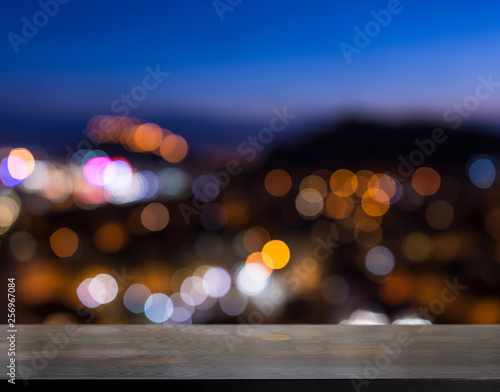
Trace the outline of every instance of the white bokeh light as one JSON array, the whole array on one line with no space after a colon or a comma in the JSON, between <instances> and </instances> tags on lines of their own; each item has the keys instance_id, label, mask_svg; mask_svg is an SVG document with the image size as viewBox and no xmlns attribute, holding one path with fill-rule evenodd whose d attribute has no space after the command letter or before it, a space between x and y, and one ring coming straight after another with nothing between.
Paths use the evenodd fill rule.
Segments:
<instances>
[{"instance_id":1,"label":"white bokeh light","mask_svg":"<svg viewBox=\"0 0 500 392\"><path fill-rule=\"evenodd\" d=\"M174 306L170 298L166 295L162 293L155 293L150 296L147 300L144 307L144 312L147 318L153 322L158 323L162 323L166 321L170 318L174 311Z\"/></svg>"},{"instance_id":2,"label":"white bokeh light","mask_svg":"<svg viewBox=\"0 0 500 392\"><path fill-rule=\"evenodd\" d=\"M237 288L245 294L251 296L255 296L262 292L266 287L268 285L269 279L256 279L249 274L246 267L244 265L238 269L236 276L236 284ZM253 266L251 268L264 268L255 263L254 263L247 267Z\"/></svg>"},{"instance_id":3,"label":"white bokeh light","mask_svg":"<svg viewBox=\"0 0 500 392\"><path fill-rule=\"evenodd\" d=\"M182 298L184 302L192 306L196 306L204 302L209 294L207 294L208 288L203 279L197 276L192 276L185 279L181 286L180 293Z\"/></svg>"},{"instance_id":4,"label":"white bokeh light","mask_svg":"<svg viewBox=\"0 0 500 392\"><path fill-rule=\"evenodd\" d=\"M231 286L231 276L227 271L222 268L218 267L212 267L207 270L203 276L203 280L207 289L207 294L211 297L215 298L219 298L225 295L228 291Z\"/></svg>"},{"instance_id":5,"label":"white bokeh light","mask_svg":"<svg viewBox=\"0 0 500 392\"><path fill-rule=\"evenodd\" d=\"M115 299L118 292L118 286L116 280L111 276L107 274L99 274L91 281L88 287L88 291L93 299L100 304L108 303Z\"/></svg>"}]
</instances>

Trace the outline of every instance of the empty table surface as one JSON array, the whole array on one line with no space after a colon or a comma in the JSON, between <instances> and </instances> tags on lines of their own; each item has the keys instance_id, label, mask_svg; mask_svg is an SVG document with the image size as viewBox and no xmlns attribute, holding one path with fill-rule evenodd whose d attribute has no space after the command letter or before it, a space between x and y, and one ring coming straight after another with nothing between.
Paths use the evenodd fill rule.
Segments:
<instances>
[{"instance_id":1,"label":"empty table surface","mask_svg":"<svg viewBox=\"0 0 500 392\"><path fill-rule=\"evenodd\" d=\"M499 390L500 370L500 326L452 325L407 326L313 325L197 325L193 326L165 325L18 325L16 334L16 377L20 380L66 379L79 380L163 380L187 387L197 385L196 389L206 389L211 386L216 390L237 388L255 390L260 385L282 387L289 391L304 387L320 390L378 390L394 387L409 388L416 385L415 390ZM8 340L4 338L0 345L3 357L7 359Z\"/></svg>"}]
</instances>

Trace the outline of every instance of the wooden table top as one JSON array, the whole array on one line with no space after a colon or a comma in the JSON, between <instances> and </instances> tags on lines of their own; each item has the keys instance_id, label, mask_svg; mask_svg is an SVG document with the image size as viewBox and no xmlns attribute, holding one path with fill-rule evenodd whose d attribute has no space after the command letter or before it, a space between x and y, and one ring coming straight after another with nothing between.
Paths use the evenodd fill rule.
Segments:
<instances>
[{"instance_id":1,"label":"wooden table top","mask_svg":"<svg viewBox=\"0 0 500 392\"><path fill-rule=\"evenodd\" d=\"M168 380L289 380L317 380L316 385L330 387L335 380L350 390L372 390L384 380L407 387L401 382L411 380L421 385L444 385L477 383L473 385L499 391L500 374L500 326L454 325L407 326L395 325L384 326L336 325L207 325L185 326L160 325L18 325L16 335L16 356L17 378L30 380L57 379L93 380L97 379ZM7 360L8 341L4 338L0 343L3 360Z\"/></svg>"}]
</instances>

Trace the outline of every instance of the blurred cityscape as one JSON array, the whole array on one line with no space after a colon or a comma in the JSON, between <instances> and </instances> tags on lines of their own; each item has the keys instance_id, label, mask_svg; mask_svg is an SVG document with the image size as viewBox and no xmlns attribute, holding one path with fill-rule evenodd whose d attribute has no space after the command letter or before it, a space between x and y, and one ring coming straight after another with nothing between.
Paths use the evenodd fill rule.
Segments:
<instances>
[{"instance_id":1,"label":"blurred cityscape","mask_svg":"<svg viewBox=\"0 0 500 392\"><path fill-rule=\"evenodd\" d=\"M0 146L0 252L2 279L17 278L17 323L174 323L368 323L387 324L398 322L467 323L500 323L500 188L497 176L499 139L487 130L463 126L458 132L423 122L390 123L348 120L315 130L298 142L272 144L275 134L266 127L235 148L211 146L196 150L174 128L133 118L103 115L92 118L87 124L87 139L65 157L50 156L40 145ZM288 119L277 116L276 129L287 124Z\"/></svg>"},{"instance_id":2,"label":"blurred cityscape","mask_svg":"<svg viewBox=\"0 0 500 392\"><path fill-rule=\"evenodd\" d=\"M452 324L500 323L500 113L499 109L500 63L498 18L500 2L486 3L402 1L307 2L302 0L97 2L43 0L35 2L9 2L0 16L2 66L0 70L0 277L15 280L15 304L2 295L0 321L7 322L9 309L18 323L141 324L289 323L370 324L415 323Z\"/></svg>"}]
</instances>

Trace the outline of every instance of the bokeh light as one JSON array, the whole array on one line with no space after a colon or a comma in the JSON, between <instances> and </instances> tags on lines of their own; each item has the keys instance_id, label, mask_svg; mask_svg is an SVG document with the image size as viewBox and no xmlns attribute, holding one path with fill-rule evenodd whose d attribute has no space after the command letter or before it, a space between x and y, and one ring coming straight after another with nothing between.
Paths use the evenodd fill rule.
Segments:
<instances>
[{"instance_id":1,"label":"bokeh light","mask_svg":"<svg viewBox=\"0 0 500 392\"><path fill-rule=\"evenodd\" d=\"M138 314L144 312L146 302L150 296L151 292L148 287L143 284L138 283L134 283L128 287L124 294L123 298L123 302L126 308L131 312Z\"/></svg>"},{"instance_id":2,"label":"bokeh light","mask_svg":"<svg viewBox=\"0 0 500 392\"><path fill-rule=\"evenodd\" d=\"M256 263L251 263L251 264L239 267L236 274L236 285L239 290L245 294L249 296L255 296L261 293L265 289L269 282L268 278L266 279L267 272L264 267ZM257 279L253 277L257 275ZM250 273L248 272L250 269Z\"/></svg>"},{"instance_id":3,"label":"bokeh light","mask_svg":"<svg viewBox=\"0 0 500 392\"><path fill-rule=\"evenodd\" d=\"M9 154L8 161L8 169L10 174L12 178L19 180L24 180L32 174L34 170L35 165L35 161L33 156L31 152L24 148L17 148L12 150Z\"/></svg>"},{"instance_id":4,"label":"bokeh light","mask_svg":"<svg viewBox=\"0 0 500 392\"><path fill-rule=\"evenodd\" d=\"M243 238L244 248L250 253L260 251L265 244L266 243L271 240L269 233L265 228L258 226L254 226L245 231Z\"/></svg>"},{"instance_id":5,"label":"bokeh light","mask_svg":"<svg viewBox=\"0 0 500 392\"><path fill-rule=\"evenodd\" d=\"M189 150L187 141L181 135L170 134L165 137L161 143L160 148L160 153L163 158L168 162L173 163L178 163L185 159L187 155Z\"/></svg>"},{"instance_id":6,"label":"bokeh light","mask_svg":"<svg viewBox=\"0 0 500 392\"><path fill-rule=\"evenodd\" d=\"M448 229L451 225L453 221L454 217L454 209L452 205L445 201L437 200L428 205L425 213L426 219L428 223L433 229L440 230L444 230Z\"/></svg>"},{"instance_id":7,"label":"bokeh light","mask_svg":"<svg viewBox=\"0 0 500 392\"><path fill-rule=\"evenodd\" d=\"M419 195L424 196L429 196L435 194L438 190L441 183L441 179L439 173L435 170L431 168L427 167L420 167L413 173L412 178L412 185L414 189Z\"/></svg>"},{"instance_id":8,"label":"bokeh light","mask_svg":"<svg viewBox=\"0 0 500 392\"><path fill-rule=\"evenodd\" d=\"M388 175L384 174L376 174L369 179L368 185L368 189L372 188L375 189L379 189L386 194L390 200L396 195L397 189L396 181Z\"/></svg>"},{"instance_id":9,"label":"bokeh light","mask_svg":"<svg viewBox=\"0 0 500 392\"><path fill-rule=\"evenodd\" d=\"M50 244L53 251L58 257L63 258L67 258L73 256L77 250L79 245L79 241L78 237L74 231L68 228L60 228L51 235L50 240Z\"/></svg>"},{"instance_id":10,"label":"bokeh light","mask_svg":"<svg viewBox=\"0 0 500 392\"><path fill-rule=\"evenodd\" d=\"M220 192L221 188L218 180L214 176L205 174L201 175L195 179L192 185L192 191L195 198L201 202L207 203L212 201L216 199Z\"/></svg>"},{"instance_id":11,"label":"bokeh light","mask_svg":"<svg viewBox=\"0 0 500 392\"><path fill-rule=\"evenodd\" d=\"M126 233L123 227L119 224L114 222L110 222L103 225L98 229L94 236L94 242L96 246L101 252L108 253L113 253L119 251L123 247L126 240Z\"/></svg>"},{"instance_id":12,"label":"bokeh light","mask_svg":"<svg viewBox=\"0 0 500 392\"><path fill-rule=\"evenodd\" d=\"M286 266L286 265L290 259L290 251L287 245L283 241L277 240L272 240L265 244L262 250L263 255L262 259L267 266L272 269L280 269Z\"/></svg>"},{"instance_id":13,"label":"bokeh light","mask_svg":"<svg viewBox=\"0 0 500 392\"><path fill-rule=\"evenodd\" d=\"M141 214L141 222L145 228L151 231L159 231L164 229L168 224L170 219L170 215L168 210L162 203L155 202L146 206L143 210Z\"/></svg>"},{"instance_id":14,"label":"bokeh light","mask_svg":"<svg viewBox=\"0 0 500 392\"><path fill-rule=\"evenodd\" d=\"M370 232L375 230L380 227L383 218L379 215L375 216L371 216L367 214L364 210L362 206L358 206L354 214L354 222L358 230Z\"/></svg>"},{"instance_id":15,"label":"bokeh light","mask_svg":"<svg viewBox=\"0 0 500 392\"><path fill-rule=\"evenodd\" d=\"M345 197L352 195L356 190L358 186L358 179L355 174L351 171L346 169L337 169L332 175L330 179L330 186L333 193L338 196Z\"/></svg>"},{"instance_id":16,"label":"bokeh light","mask_svg":"<svg viewBox=\"0 0 500 392\"><path fill-rule=\"evenodd\" d=\"M218 267L211 267L206 270L203 276L204 286L208 295L213 298L219 298L223 296L227 293L231 286L231 276L227 271L222 268Z\"/></svg>"},{"instance_id":17,"label":"bokeh light","mask_svg":"<svg viewBox=\"0 0 500 392\"><path fill-rule=\"evenodd\" d=\"M325 199L324 206L324 212L326 216L332 219L343 219L348 217L352 212L354 208L354 203L350 197L344 197L338 196L330 191Z\"/></svg>"},{"instance_id":18,"label":"bokeh light","mask_svg":"<svg viewBox=\"0 0 500 392\"><path fill-rule=\"evenodd\" d=\"M302 180L299 187L300 191L308 189L312 189L316 191L323 197L325 197L328 191L328 184L321 176L312 174L306 177Z\"/></svg>"},{"instance_id":19,"label":"bokeh light","mask_svg":"<svg viewBox=\"0 0 500 392\"><path fill-rule=\"evenodd\" d=\"M146 123L138 126L134 129L133 136L133 143L136 149L140 151L146 152L150 152L160 147L163 139L163 131L158 125L150 123Z\"/></svg>"},{"instance_id":20,"label":"bokeh light","mask_svg":"<svg viewBox=\"0 0 500 392\"><path fill-rule=\"evenodd\" d=\"M415 262L419 262L427 260L431 254L432 250L432 243L430 238L426 234L419 232L410 232L403 238L402 243L402 250L404 254L407 259Z\"/></svg>"},{"instance_id":21,"label":"bokeh light","mask_svg":"<svg viewBox=\"0 0 500 392\"><path fill-rule=\"evenodd\" d=\"M191 276L186 278L182 284L180 290L180 294L183 301L187 304L192 306L196 306L202 304L207 298L209 289L204 279L200 277L196 276Z\"/></svg>"},{"instance_id":22,"label":"bokeh light","mask_svg":"<svg viewBox=\"0 0 500 392\"><path fill-rule=\"evenodd\" d=\"M259 252L254 252L248 256L245 262L245 267L249 276L256 280L265 280L270 276L272 272L272 268L268 266L273 263L270 256L265 253ZM265 257L268 260L263 261Z\"/></svg>"},{"instance_id":23,"label":"bokeh light","mask_svg":"<svg viewBox=\"0 0 500 392\"><path fill-rule=\"evenodd\" d=\"M88 308L93 308L97 307L101 304L93 298L89 291L89 287L93 279L94 278L87 278L78 286L77 291L77 295L81 303L87 307Z\"/></svg>"},{"instance_id":24,"label":"bokeh light","mask_svg":"<svg viewBox=\"0 0 500 392\"><path fill-rule=\"evenodd\" d=\"M102 187L105 185L104 180L104 171L106 168L112 161L109 157L96 157L91 159L86 162L83 168L83 178L91 185L97 187Z\"/></svg>"},{"instance_id":25,"label":"bokeh light","mask_svg":"<svg viewBox=\"0 0 500 392\"><path fill-rule=\"evenodd\" d=\"M20 185L23 181L23 179L17 179L15 178L10 174L8 164L9 166L9 160L8 158L4 158L1 162L0 167L0 178L2 182L5 186L10 188L14 188Z\"/></svg>"},{"instance_id":26,"label":"bokeh light","mask_svg":"<svg viewBox=\"0 0 500 392\"><path fill-rule=\"evenodd\" d=\"M376 246L368 251L365 258L365 265L367 270L371 273L378 276L384 276L390 273L394 267L395 263L394 255L392 253L389 249L383 246Z\"/></svg>"},{"instance_id":27,"label":"bokeh light","mask_svg":"<svg viewBox=\"0 0 500 392\"><path fill-rule=\"evenodd\" d=\"M406 277L394 275L389 277L380 285L379 292L380 299L385 303L390 306L399 306L408 299L410 293L410 289L411 285Z\"/></svg>"},{"instance_id":28,"label":"bokeh light","mask_svg":"<svg viewBox=\"0 0 500 392\"><path fill-rule=\"evenodd\" d=\"M476 160L470 165L469 170L469 177L473 184L479 188L484 189L490 188L494 182L496 177L496 171L495 166L491 160L485 158L481 158Z\"/></svg>"},{"instance_id":29,"label":"bokeh light","mask_svg":"<svg viewBox=\"0 0 500 392\"><path fill-rule=\"evenodd\" d=\"M226 315L231 316L238 316L244 311L247 306L248 302L247 296L239 290L233 287L231 287L227 294L219 299L219 304L221 309Z\"/></svg>"},{"instance_id":30,"label":"bokeh light","mask_svg":"<svg viewBox=\"0 0 500 392\"><path fill-rule=\"evenodd\" d=\"M93 300L100 304L104 304L108 303L112 301L116 298L118 291L118 286L116 280L111 275L107 274L99 274L95 277L94 277L88 286L88 290Z\"/></svg>"},{"instance_id":31,"label":"bokeh light","mask_svg":"<svg viewBox=\"0 0 500 392\"><path fill-rule=\"evenodd\" d=\"M43 189L43 193L45 197L51 201L56 202L63 202L69 199L74 189L74 184L69 172L66 170L51 170L48 176L47 180Z\"/></svg>"},{"instance_id":32,"label":"bokeh light","mask_svg":"<svg viewBox=\"0 0 500 392\"><path fill-rule=\"evenodd\" d=\"M277 197L281 197L285 195L290 191L292 184L292 180L290 175L285 170L279 169L274 169L267 174L264 182L265 188L270 195Z\"/></svg>"},{"instance_id":33,"label":"bokeh light","mask_svg":"<svg viewBox=\"0 0 500 392\"><path fill-rule=\"evenodd\" d=\"M385 325L389 324L389 318L385 314L363 309L360 309L355 311L350 315L348 319L340 322L340 324L355 325Z\"/></svg>"},{"instance_id":34,"label":"bokeh light","mask_svg":"<svg viewBox=\"0 0 500 392\"><path fill-rule=\"evenodd\" d=\"M17 220L19 216L21 208L21 204L19 199L15 193L0 191L0 234L7 232Z\"/></svg>"},{"instance_id":35,"label":"bokeh light","mask_svg":"<svg viewBox=\"0 0 500 392\"><path fill-rule=\"evenodd\" d=\"M366 214L372 217L378 217L384 215L388 210L390 206L390 199L388 195L382 190L377 188L369 188L365 193L362 198L361 204L363 209Z\"/></svg>"},{"instance_id":36,"label":"bokeh light","mask_svg":"<svg viewBox=\"0 0 500 392\"><path fill-rule=\"evenodd\" d=\"M185 323L189 324L192 320L191 317L195 311L195 307L184 302L181 297L180 293L176 292L170 296L172 302L174 307L174 310L170 318L172 321L179 323Z\"/></svg>"},{"instance_id":37,"label":"bokeh light","mask_svg":"<svg viewBox=\"0 0 500 392\"><path fill-rule=\"evenodd\" d=\"M22 261L26 261L30 259L34 255L36 248L36 240L34 236L29 233L25 231L19 231L12 234L9 239L9 243L10 249L12 253L17 260Z\"/></svg>"},{"instance_id":38,"label":"bokeh light","mask_svg":"<svg viewBox=\"0 0 500 392\"><path fill-rule=\"evenodd\" d=\"M173 304L171 300L166 294L160 293L156 293L150 295L146 301L144 308L144 313L148 319L155 323L162 323L168 320L173 313L174 309Z\"/></svg>"},{"instance_id":39,"label":"bokeh light","mask_svg":"<svg viewBox=\"0 0 500 392\"><path fill-rule=\"evenodd\" d=\"M319 216L323 210L324 204L323 198L320 192L314 189L310 188L305 189L300 191L296 198L295 203L297 211L303 218L308 219L313 219Z\"/></svg>"}]
</instances>

